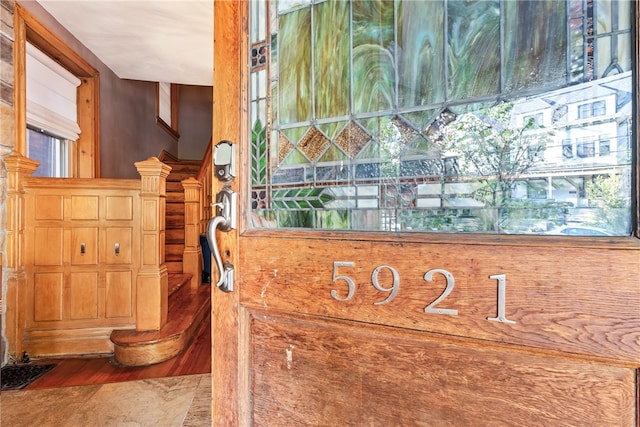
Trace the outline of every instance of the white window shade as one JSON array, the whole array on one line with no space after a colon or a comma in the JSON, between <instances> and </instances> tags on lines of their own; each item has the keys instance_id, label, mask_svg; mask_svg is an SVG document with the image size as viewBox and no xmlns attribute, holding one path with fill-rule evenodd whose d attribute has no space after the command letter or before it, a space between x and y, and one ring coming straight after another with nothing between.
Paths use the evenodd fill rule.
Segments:
<instances>
[{"instance_id":1,"label":"white window shade","mask_svg":"<svg viewBox=\"0 0 640 427\"><path fill-rule=\"evenodd\" d=\"M81 82L78 78L32 45L27 42L26 72L27 124L72 141L77 140L81 131L77 122L77 88Z\"/></svg>"}]
</instances>

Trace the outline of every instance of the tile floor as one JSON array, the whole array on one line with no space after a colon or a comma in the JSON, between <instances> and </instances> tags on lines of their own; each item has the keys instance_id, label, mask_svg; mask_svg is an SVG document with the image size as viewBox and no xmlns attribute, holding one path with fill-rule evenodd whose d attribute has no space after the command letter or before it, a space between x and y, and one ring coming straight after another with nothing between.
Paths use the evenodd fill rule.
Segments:
<instances>
[{"instance_id":1,"label":"tile floor","mask_svg":"<svg viewBox=\"0 0 640 427\"><path fill-rule=\"evenodd\" d=\"M65 387L52 389L5 391L0 394L0 427L175 427L202 427L211 425L211 374L202 374L97 385Z\"/></svg>"}]
</instances>

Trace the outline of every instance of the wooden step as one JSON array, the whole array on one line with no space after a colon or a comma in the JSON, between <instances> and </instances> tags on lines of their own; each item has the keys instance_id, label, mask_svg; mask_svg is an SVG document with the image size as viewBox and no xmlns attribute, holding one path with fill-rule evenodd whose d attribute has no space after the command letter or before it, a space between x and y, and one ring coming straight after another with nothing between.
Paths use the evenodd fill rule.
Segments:
<instances>
[{"instance_id":1,"label":"wooden step","mask_svg":"<svg viewBox=\"0 0 640 427\"><path fill-rule=\"evenodd\" d=\"M166 259L175 260L177 259L182 260L184 252L185 246L183 242L181 243L169 243L165 244L165 255Z\"/></svg>"},{"instance_id":2,"label":"wooden step","mask_svg":"<svg viewBox=\"0 0 640 427\"><path fill-rule=\"evenodd\" d=\"M185 207L184 203L166 203L166 213L167 215L184 217L185 211Z\"/></svg>"},{"instance_id":3,"label":"wooden step","mask_svg":"<svg viewBox=\"0 0 640 427\"><path fill-rule=\"evenodd\" d=\"M165 230L165 244L180 243L184 243L185 237L185 232L184 227L180 228L171 228Z\"/></svg>"},{"instance_id":4,"label":"wooden step","mask_svg":"<svg viewBox=\"0 0 640 427\"><path fill-rule=\"evenodd\" d=\"M169 299L168 322L158 331L114 330L111 335L111 340L114 345L114 359L116 363L125 366L146 366L162 362L170 359L181 353L188 346L200 327L202 321L207 318L211 308L211 287L204 285L192 290L188 283L174 289L170 286L173 291ZM184 275L176 275L184 279Z\"/></svg>"},{"instance_id":5,"label":"wooden step","mask_svg":"<svg viewBox=\"0 0 640 427\"><path fill-rule=\"evenodd\" d=\"M184 188L181 182L179 181L168 181L167 179L166 184L166 191L167 193L174 192L183 192Z\"/></svg>"},{"instance_id":6,"label":"wooden step","mask_svg":"<svg viewBox=\"0 0 640 427\"><path fill-rule=\"evenodd\" d=\"M184 203L184 191L179 191L181 192L167 192L166 195L166 199L165 199L167 204L174 203Z\"/></svg>"},{"instance_id":7,"label":"wooden step","mask_svg":"<svg viewBox=\"0 0 640 427\"><path fill-rule=\"evenodd\" d=\"M176 274L180 273L180 275L183 271L183 265L182 258L181 256L180 260L166 260L165 263L167 270L169 274Z\"/></svg>"}]
</instances>

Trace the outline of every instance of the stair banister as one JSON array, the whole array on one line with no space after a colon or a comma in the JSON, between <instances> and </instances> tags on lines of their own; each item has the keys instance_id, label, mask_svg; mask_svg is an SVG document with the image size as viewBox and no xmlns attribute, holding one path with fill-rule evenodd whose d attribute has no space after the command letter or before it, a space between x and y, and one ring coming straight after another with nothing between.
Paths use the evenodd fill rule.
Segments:
<instances>
[{"instance_id":1,"label":"stair banister","mask_svg":"<svg viewBox=\"0 0 640 427\"><path fill-rule=\"evenodd\" d=\"M182 181L184 192L184 222L185 224L183 260L183 273L191 275L190 287L196 288L200 285L202 274L202 250L199 241L199 230L201 210L201 183L192 176Z\"/></svg>"},{"instance_id":2,"label":"stair banister","mask_svg":"<svg viewBox=\"0 0 640 427\"><path fill-rule=\"evenodd\" d=\"M192 275L191 282L191 287L196 287L200 285L202 277L203 259L203 253L200 243L200 235L205 233L207 224L211 216L211 193L212 169L211 165L212 143L210 140L199 170L196 178L188 178L182 181L184 192L185 214L185 245L183 255L183 272Z\"/></svg>"},{"instance_id":3,"label":"stair banister","mask_svg":"<svg viewBox=\"0 0 640 427\"><path fill-rule=\"evenodd\" d=\"M141 264L136 283L137 292L136 313L136 330L158 330L167 322L168 304L168 275L165 260L165 223L166 201L166 179L169 174L171 167L162 163L157 157L152 157L146 160L134 163L141 177L141 187L140 198L142 218Z\"/></svg>"}]
</instances>

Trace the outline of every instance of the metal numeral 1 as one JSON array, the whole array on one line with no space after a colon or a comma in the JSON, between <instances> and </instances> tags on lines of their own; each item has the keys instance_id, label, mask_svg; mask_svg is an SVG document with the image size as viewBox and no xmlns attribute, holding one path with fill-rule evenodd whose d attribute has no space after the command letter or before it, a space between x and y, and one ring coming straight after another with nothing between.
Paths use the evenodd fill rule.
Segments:
<instances>
[{"instance_id":1,"label":"metal numeral 1","mask_svg":"<svg viewBox=\"0 0 640 427\"><path fill-rule=\"evenodd\" d=\"M514 324L517 322L510 320L508 320L505 313L506 309L506 274L500 274L496 275L489 276L490 279L496 279L498 282L498 303L497 305L498 313L497 317L490 317L486 320L492 321L510 324Z\"/></svg>"}]
</instances>

